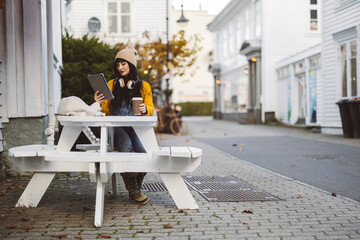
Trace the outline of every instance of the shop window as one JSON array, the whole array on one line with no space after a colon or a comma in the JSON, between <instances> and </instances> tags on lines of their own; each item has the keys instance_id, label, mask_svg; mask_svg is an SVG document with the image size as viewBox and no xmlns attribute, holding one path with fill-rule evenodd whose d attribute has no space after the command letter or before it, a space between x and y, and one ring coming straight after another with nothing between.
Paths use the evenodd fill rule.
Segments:
<instances>
[{"instance_id":1,"label":"shop window","mask_svg":"<svg viewBox=\"0 0 360 240\"><path fill-rule=\"evenodd\" d=\"M357 96L357 63L358 59L357 54L357 49L358 49L356 41L350 41L340 45L340 56L341 78L341 86L342 92L341 96L344 97L352 97Z\"/></svg>"},{"instance_id":2,"label":"shop window","mask_svg":"<svg viewBox=\"0 0 360 240\"><path fill-rule=\"evenodd\" d=\"M115 34L130 33L131 31L131 6L130 2L122 1L111 1L107 2L107 17L108 29L107 29L109 34Z\"/></svg>"}]
</instances>

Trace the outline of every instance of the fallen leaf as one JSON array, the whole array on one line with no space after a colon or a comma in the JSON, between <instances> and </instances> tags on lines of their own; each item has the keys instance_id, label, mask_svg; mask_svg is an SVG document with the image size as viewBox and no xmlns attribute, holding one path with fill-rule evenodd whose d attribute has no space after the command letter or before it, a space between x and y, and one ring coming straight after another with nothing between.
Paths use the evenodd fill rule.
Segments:
<instances>
[{"instance_id":1,"label":"fallen leaf","mask_svg":"<svg viewBox=\"0 0 360 240\"><path fill-rule=\"evenodd\" d=\"M185 142L189 142L189 139L186 139Z\"/></svg>"},{"instance_id":2,"label":"fallen leaf","mask_svg":"<svg viewBox=\"0 0 360 240\"><path fill-rule=\"evenodd\" d=\"M107 235L103 234L102 233L101 238L111 238L111 235Z\"/></svg>"},{"instance_id":3,"label":"fallen leaf","mask_svg":"<svg viewBox=\"0 0 360 240\"><path fill-rule=\"evenodd\" d=\"M29 178L32 178L34 175L34 173L33 173L29 175Z\"/></svg>"},{"instance_id":4,"label":"fallen leaf","mask_svg":"<svg viewBox=\"0 0 360 240\"><path fill-rule=\"evenodd\" d=\"M243 213L252 214L253 214L253 211L249 210L244 210Z\"/></svg>"},{"instance_id":5,"label":"fallen leaf","mask_svg":"<svg viewBox=\"0 0 360 240\"><path fill-rule=\"evenodd\" d=\"M31 226L22 226L21 228L25 230L31 230L34 228Z\"/></svg>"},{"instance_id":6,"label":"fallen leaf","mask_svg":"<svg viewBox=\"0 0 360 240\"><path fill-rule=\"evenodd\" d=\"M232 146L236 146L238 145L234 143L233 145L232 143Z\"/></svg>"},{"instance_id":7,"label":"fallen leaf","mask_svg":"<svg viewBox=\"0 0 360 240\"><path fill-rule=\"evenodd\" d=\"M241 144L240 147L244 147L244 144Z\"/></svg>"},{"instance_id":8,"label":"fallen leaf","mask_svg":"<svg viewBox=\"0 0 360 240\"><path fill-rule=\"evenodd\" d=\"M82 236L74 236L75 239L82 239Z\"/></svg>"},{"instance_id":9,"label":"fallen leaf","mask_svg":"<svg viewBox=\"0 0 360 240\"><path fill-rule=\"evenodd\" d=\"M16 225L6 225L6 228L11 229L13 229L17 227Z\"/></svg>"},{"instance_id":10,"label":"fallen leaf","mask_svg":"<svg viewBox=\"0 0 360 240\"><path fill-rule=\"evenodd\" d=\"M338 195L336 193L332 193L332 196L335 197Z\"/></svg>"},{"instance_id":11,"label":"fallen leaf","mask_svg":"<svg viewBox=\"0 0 360 240\"><path fill-rule=\"evenodd\" d=\"M244 149L242 148L240 148L240 151L244 151Z\"/></svg>"},{"instance_id":12,"label":"fallen leaf","mask_svg":"<svg viewBox=\"0 0 360 240\"><path fill-rule=\"evenodd\" d=\"M52 238L59 238L59 239L67 237L67 234L63 234L61 235L51 235Z\"/></svg>"},{"instance_id":13,"label":"fallen leaf","mask_svg":"<svg viewBox=\"0 0 360 240\"><path fill-rule=\"evenodd\" d=\"M151 220L148 218L143 218L143 220Z\"/></svg>"},{"instance_id":14,"label":"fallen leaf","mask_svg":"<svg viewBox=\"0 0 360 240\"><path fill-rule=\"evenodd\" d=\"M122 217L131 217L133 215L131 214L124 214L126 215L122 215Z\"/></svg>"},{"instance_id":15,"label":"fallen leaf","mask_svg":"<svg viewBox=\"0 0 360 240\"><path fill-rule=\"evenodd\" d=\"M296 165L297 164L292 164L291 167L295 167Z\"/></svg>"},{"instance_id":16,"label":"fallen leaf","mask_svg":"<svg viewBox=\"0 0 360 240\"><path fill-rule=\"evenodd\" d=\"M299 196L296 197L300 199L302 198L303 198L303 197L299 195Z\"/></svg>"},{"instance_id":17,"label":"fallen leaf","mask_svg":"<svg viewBox=\"0 0 360 240\"><path fill-rule=\"evenodd\" d=\"M214 177L210 177L210 179L214 179Z\"/></svg>"},{"instance_id":18,"label":"fallen leaf","mask_svg":"<svg viewBox=\"0 0 360 240\"><path fill-rule=\"evenodd\" d=\"M183 210L179 210L178 213L183 213L184 211Z\"/></svg>"},{"instance_id":19,"label":"fallen leaf","mask_svg":"<svg viewBox=\"0 0 360 240\"><path fill-rule=\"evenodd\" d=\"M244 222L241 224L245 225L249 225L249 223L248 222Z\"/></svg>"},{"instance_id":20,"label":"fallen leaf","mask_svg":"<svg viewBox=\"0 0 360 240\"><path fill-rule=\"evenodd\" d=\"M203 130L201 131L204 133L207 131Z\"/></svg>"},{"instance_id":21,"label":"fallen leaf","mask_svg":"<svg viewBox=\"0 0 360 240\"><path fill-rule=\"evenodd\" d=\"M22 188L22 186L20 185L16 185L16 188Z\"/></svg>"},{"instance_id":22,"label":"fallen leaf","mask_svg":"<svg viewBox=\"0 0 360 240\"><path fill-rule=\"evenodd\" d=\"M165 229L169 229L172 228L172 225L169 223L165 225L164 226Z\"/></svg>"}]
</instances>

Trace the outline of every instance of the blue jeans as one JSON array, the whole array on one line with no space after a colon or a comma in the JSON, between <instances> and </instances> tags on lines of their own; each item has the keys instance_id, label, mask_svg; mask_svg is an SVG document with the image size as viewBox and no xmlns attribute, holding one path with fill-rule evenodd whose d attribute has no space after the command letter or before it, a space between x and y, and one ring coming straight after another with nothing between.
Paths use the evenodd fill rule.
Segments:
<instances>
[{"instance_id":1,"label":"blue jeans","mask_svg":"<svg viewBox=\"0 0 360 240\"><path fill-rule=\"evenodd\" d=\"M132 127L116 127L114 130L114 147L116 151L123 152L146 152L140 140Z\"/></svg>"}]
</instances>

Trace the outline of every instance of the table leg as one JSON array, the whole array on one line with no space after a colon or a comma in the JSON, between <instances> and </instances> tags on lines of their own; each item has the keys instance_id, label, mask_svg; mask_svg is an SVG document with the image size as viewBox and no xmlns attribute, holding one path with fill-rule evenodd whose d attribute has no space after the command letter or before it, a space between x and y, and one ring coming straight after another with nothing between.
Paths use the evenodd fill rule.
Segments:
<instances>
[{"instance_id":1,"label":"table leg","mask_svg":"<svg viewBox=\"0 0 360 240\"><path fill-rule=\"evenodd\" d=\"M64 126L56 149L58 151L70 151L72 147L76 141L80 134L82 130L82 127L72 126Z\"/></svg>"},{"instance_id":2,"label":"table leg","mask_svg":"<svg viewBox=\"0 0 360 240\"><path fill-rule=\"evenodd\" d=\"M117 177L117 173L114 173L112 176L112 185L113 195L117 195L118 194L118 190Z\"/></svg>"},{"instance_id":3,"label":"table leg","mask_svg":"<svg viewBox=\"0 0 360 240\"><path fill-rule=\"evenodd\" d=\"M35 173L16 204L16 207L37 207L37 206L44 194L53 179L55 175L55 173Z\"/></svg>"},{"instance_id":4,"label":"table leg","mask_svg":"<svg viewBox=\"0 0 360 240\"><path fill-rule=\"evenodd\" d=\"M95 214L94 225L97 227L101 227L103 221L104 205L105 186L105 183L102 182L100 178L100 174L98 170L97 172L97 180L96 195L96 199Z\"/></svg>"},{"instance_id":5,"label":"table leg","mask_svg":"<svg viewBox=\"0 0 360 240\"><path fill-rule=\"evenodd\" d=\"M178 173L159 173L159 174L167 188L176 205L179 209L197 209L199 208L190 192L180 174Z\"/></svg>"}]
</instances>

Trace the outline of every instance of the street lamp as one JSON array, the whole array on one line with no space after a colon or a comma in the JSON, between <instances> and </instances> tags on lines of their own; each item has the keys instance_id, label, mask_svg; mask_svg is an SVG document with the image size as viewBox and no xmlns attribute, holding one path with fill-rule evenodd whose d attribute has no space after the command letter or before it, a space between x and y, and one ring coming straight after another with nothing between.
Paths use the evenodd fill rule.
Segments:
<instances>
[{"instance_id":1,"label":"street lamp","mask_svg":"<svg viewBox=\"0 0 360 240\"><path fill-rule=\"evenodd\" d=\"M180 19L177 20L177 23L182 27L184 27L188 24L187 23L189 20L184 17L183 10L183 1L181 1L181 15Z\"/></svg>"},{"instance_id":2,"label":"street lamp","mask_svg":"<svg viewBox=\"0 0 360 240\"><path fill-rule=\"evenodd\" d=\"M166 39L167 43L166 48L166 73L167 71L166 78L166 83L165 98L165 102L166 106L164 107L170 107L169 100L170 96L169 81L169 60L170 62L169 55L169 16L168 18L169 10L169 0L166 0ZM189 20L184 17L183 10L183 3L181 0L181 16L179 20L177 20L177 23L181 26L183 27L187 25L187 23Z\"/></svg>"}]
</instances>

